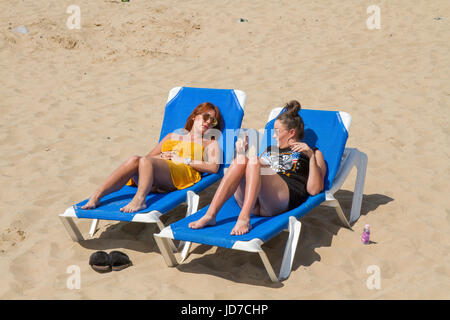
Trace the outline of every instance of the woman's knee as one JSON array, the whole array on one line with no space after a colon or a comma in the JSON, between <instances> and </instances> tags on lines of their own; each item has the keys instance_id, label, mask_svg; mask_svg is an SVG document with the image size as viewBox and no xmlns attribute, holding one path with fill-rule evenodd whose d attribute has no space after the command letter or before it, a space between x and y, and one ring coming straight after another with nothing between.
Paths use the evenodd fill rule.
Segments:
<instances>
[{"instance_id":1,"label":"woman's knee","mask_svg":"<svg viewBox=\"0 0 450 320\"><path fill-rule=\"evenodd\" d=\"M132 165L137 167L139 163L139 161L141 157L139 156L133 156L129 158L126 162L127 165Z\"/></svg>"},{"instance_id":2,"label":"woman's knee","mask_svg":"<svg viewBox=\"0 0 450 320\"><path fill-rule=\"evenodd\" d=\"M261 165L260 164L259 158L255 155L251 155L248 160L247 167L251 167L256 169L260 168Z\"/></svg>"},{"instance_id":3,"label":"woman's knee","mask_svg":"<svg viewBox=\"0 0 450 320\"><path fill-rule=\"evenodd\" d=\"M144 165L148 166L150 165L151 167L153 160L153 158L141 157L139 157L138 164L139 162L139 166Z\"/></svg>"},{"instance_id":4,"label":"woman's knee","mask_svg":"<svg viewBox=\"0 0 450 320\"><path fill-rule=\"evenodd\" d=\"M246 167L248 162L248 158L244 155L238 155L232 162L230 166L231 167Z\"/></svg>"}]
</instances>

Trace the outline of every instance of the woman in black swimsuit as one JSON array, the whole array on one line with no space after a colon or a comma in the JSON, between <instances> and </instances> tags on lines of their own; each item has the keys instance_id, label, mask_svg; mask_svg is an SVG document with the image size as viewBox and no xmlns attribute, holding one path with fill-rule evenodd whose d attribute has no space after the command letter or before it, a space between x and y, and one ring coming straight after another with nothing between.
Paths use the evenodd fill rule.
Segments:
<instances>
[{"instance_id":1,"label":"woman in black swimsuit","mask_svg":"<svg viewBox=\"0 0 450 320\"><path fill-rule=\"evenodd\" d=\"M268 147L259 158L255 155L246 156L245 152L248 148L246 138L237 141L236 146L237 155L227 171L219 186L207 211L201 219L190 223L189 227L196 229L215 224L215 218L217 213L226 201L234 194L235 198L241 209L237 222L231 232L232 235L241 235L247 233L250 229L250 214L265 216L273 216L294 208L300 205L311 195L316 195L322 191L324 184L324 177L327 169L321 150L311 149L306 143L300 142L304 134L304 128L303 121L298 113L301 107L299 102L293 100L287 104L274 123L274 137L279 145Z\"/></svg>"}]
</instances>

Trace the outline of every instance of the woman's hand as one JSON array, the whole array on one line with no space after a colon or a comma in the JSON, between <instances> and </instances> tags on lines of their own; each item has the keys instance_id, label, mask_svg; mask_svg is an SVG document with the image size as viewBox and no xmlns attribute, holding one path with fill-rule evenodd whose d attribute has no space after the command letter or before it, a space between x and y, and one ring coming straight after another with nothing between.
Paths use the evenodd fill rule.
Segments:
<instances>
[{"instance_id":1,"label":"woman's hand","mask_svg":"<svg viewBox=\"0 0 450 320\"><path fill-rule=\"evenodd\" d=\"M244 154L246 151L248 147L247 137L248 136L244 135L244 139L238 139L235 146L237 154Z\"/></svg>"},{"instance_id":2,"label":"woman's hand","mask_svg":"<svg viewBox=\"0 0 450 320\"><path fill-rule=\"evenodd\" d=\"M168 151L164 152L160 152L162 153L160 155L162 159L171 160L172 160L172 158L177 154L173 151Z\"/></svg>"},{"instance_id":3,"label":"woman's hand","mask_svg":"<svg viewBox=\"0 0 450 320\"><path fill-rule=\"evenodd\" d=\"M172 156L171 160L176 163L185 163L186 159L179 156L178 154L174 153Z\"/></svg>"},{"instance_id":4,"label":"woman's hand","mask_svg":"<svg viewBox=\"0 0 450 320\"><path fill-rule=\"evenodd\" d=\"M179 163L183 163L185 162L185 158L180 157L177 153L178 152L172 151L169 151L165 152L161 152L161 158L167 160L171 160L174 162Z\"/></svg>"},{"instance_id":5,"label":"woman's hand","mask_svg":"<svg viewBox=\"0 0 450 320\"><path fill-rule=\"evenodd\" d=\"M314 153L314 152L306 143L300 142L289 142L289 145L292 151L305 153L304 154L308 157L311 158L311 157Z\"/></svg>"}]
</instances>

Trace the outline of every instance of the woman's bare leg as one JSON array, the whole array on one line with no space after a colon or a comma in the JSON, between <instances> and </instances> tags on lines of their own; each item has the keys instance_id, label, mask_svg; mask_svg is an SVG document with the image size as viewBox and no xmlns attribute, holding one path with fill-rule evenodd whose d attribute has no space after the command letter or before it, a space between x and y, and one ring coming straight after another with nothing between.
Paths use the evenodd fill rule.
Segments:
<instances>
[{"instance_id":1,"label":"woman's bare leg","mask_svg":"<svg viewBox=\"0 0 450 320\"><path fill-rule=\"evenodd\" d=\"M245 193L242 198L242 187L238 189L235 195L238 203L242 208L235 226L230 233L233 235L241 235L247 233L250 229L250 214L252 213L267 216L278 214L287 210L289 201L289 190L286 183L279 175L274 172L270 175L261 175L259 162L250 161L246 170Z\"/></svg>"},{"instance_id":2,"label":"woman's bare leg","mask_svg":"<svg viewBox=\"0 0 450 320\"><path fill-rule=\"evenodd\" d=\"M170 191L175 189L171 177L169 167L165 160L148 157L142 157L139 159L138 174L139 175L138 182L138 189L132 200L125 206L119 210L123 212L135 212L146 208L147 207L145 199L153 186L160 187L165 190Z\"/></svg>"},{"instance_id":3,"label":"woman's bare leg","mask_svg":"<svg viewBox=\"0 0 450 320\"><path fill-rule=\"evenodd\" d=\"M247 164L249 160L243 155L239 155L232 163L228 169L225 175L221 181L218 188L215 193L211 203L207 211L203 217L196 221L190 223L189 226L190 228L197 229L202 228L208 225L214 225L217 213L223 205L233 194L237 189L239 185L245 174Z\"/></svg>"},{"instance_id":4,"label":"woman's bare leg","mask_svg":"<svg viewBox=\"0 0 450 320\"><path fill-rule=\"evenodd\" d=\"M258 158L255 156L250 158L246 167L245 178L245 190L243 202L241 207L241 211L235 226L232 230L230 234L233 235L241 235L246 233L251 229L250 220L250 216L251 212L254 208L258 197L261 185L260 163ZM242 193L241 189L239 193Z\"/></svg>"},{"instance_id":5,"label":"woman's bare leg","mask_svg":"<svg viewBox=\"0 0 450 320\"><path fill-rule=\"evenodd\" d=\"M85 209L91 209L96 208L100 201L102 197L120 189L125 185L130 178L138 172L139 160L141 157L137 156L133 156L126 161L115 170L96 191L90 198L86 204L80 208Z\"/></svg>"}]
</instances>

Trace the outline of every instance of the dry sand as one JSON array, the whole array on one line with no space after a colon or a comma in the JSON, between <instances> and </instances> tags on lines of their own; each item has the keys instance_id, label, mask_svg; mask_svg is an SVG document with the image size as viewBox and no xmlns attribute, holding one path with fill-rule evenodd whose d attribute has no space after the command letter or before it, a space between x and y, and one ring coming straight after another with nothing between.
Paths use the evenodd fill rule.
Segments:
<instances>
[{"instance_id":1,"label":"dry sand","mask_svg":"<svg viewBox=\"0 0 450 320\"><path fill-rule=\"evenodd\" d=\"M0 6L0 186L0 299L408 299L450 299L450 294L449 111L449 41L450 4L448 0L424 1L311 1L160 1L131 0L128 4L117 1L28 0L24 1L1 1ZM241 89L248 94L243 127L261 129L270 110L291 99L298 99L305 108L347 111L353 118L348 145L367 153L369 160L361 216L351 230L341 227L332 209L316 208L302 219L302 232L290 278L279 284L271 284L258 255L195 245L186 263L176 268L167 267L152 238L157 226L103 221L93 239L74 244L57 217L70 205L86 198L110 172L131 155L147 153L157 141L167 94L174 86L186 86ZM96 250L116 250L126 251L135 265L120 272L97 274L88 265L89 256ZM286 233L264 244L275 268L279 270ZM81 30L71 30L66 27L67 6L77 4L81 10ZM366 25L368 5L377 4L381 10L381 30L369 30ZM337 195L348 215L350 209L354 177L354 172ZM367 267L377 265L381 273L381 288L370 290L366 287ZM70 265L80 266L82 288L71 290L66 287ZM365 223L371 224L373 245L365 246L359 241ZM163 218L166 224L183 217L185 206L181 206ZM217 184L201 193L201 207L210 202ZM21 24L30 30L26 35L12 32ZM82 220L78 224L86 235L90 222Z\"/></svg>"}]
</instances>

